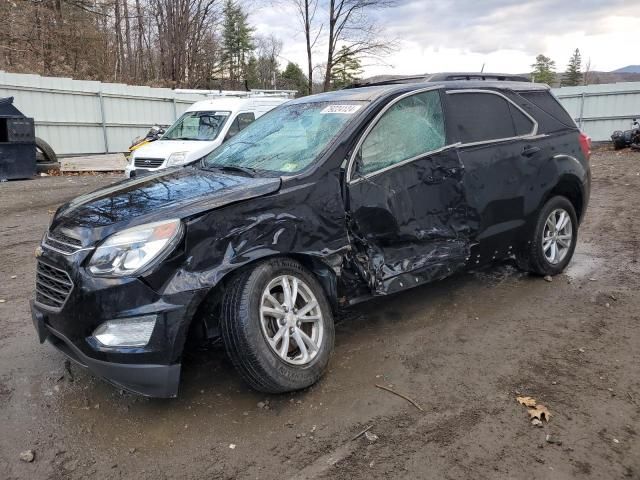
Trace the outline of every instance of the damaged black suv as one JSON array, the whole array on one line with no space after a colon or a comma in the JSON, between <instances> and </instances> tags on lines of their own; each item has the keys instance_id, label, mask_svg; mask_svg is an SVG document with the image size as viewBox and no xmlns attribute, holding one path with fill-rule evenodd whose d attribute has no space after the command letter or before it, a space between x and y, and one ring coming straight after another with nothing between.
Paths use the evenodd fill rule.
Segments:
<instances>
[{"instance_id":1,"label":"damaged black suv","mask_svg":"<svg viewBox=\"0 0 640 480\"><path fill-rule=\"evenodd\" d=\"M148 396L169 397L177 396L183 352L188 339L221 339L237 371L252 387L265 392L284 392L308 387L322 377L334 344L334 315L338 309L376 296L394 293L511 256L523 269L543 276L561 273L571 259L590 195L589 141L544 85L502 79L458 80L437 76L428 81L404 80L305 97L287 103L265 115L210 154L192 164L121 183L74 199L58 209L37 253L37 284L31 313L41 341L47 339L75 362L122 388Z\"/></svg>"}]
</instances>

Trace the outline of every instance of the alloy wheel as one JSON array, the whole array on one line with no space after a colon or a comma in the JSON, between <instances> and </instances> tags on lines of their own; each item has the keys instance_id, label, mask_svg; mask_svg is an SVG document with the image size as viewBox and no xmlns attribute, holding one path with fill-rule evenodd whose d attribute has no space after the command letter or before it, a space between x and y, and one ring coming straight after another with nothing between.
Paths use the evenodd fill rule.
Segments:
<instances>
[{"instance_id":1,"label":"alloy wheel","mask_svg":"<svg viewBox=\"0 0 640 480\"><path fill-rule=\"evenodd\" d=\"M319 302L309 286L299 277L292 275L283 275L275 278L267 284L263 292L260 304L260 321L263 334L274 353L287 363L300 366L309 364L316 357L322 346L324 334L324 321Z\"/></svg>"},{"instance_id":2,"label":"alloy wheel","mask_svg":"<svg viewBox=\"0 0 640 480\"><path fill-rule=\"evenodd\" d=\"M568 253L571 247L573 238L573 230L571 218L568 212L563 209L555 209L549 215L545 223L542 235L542 245L543 253L546 259L550 264L555 265L561 263Z\"/></svg>"}]
</instances>

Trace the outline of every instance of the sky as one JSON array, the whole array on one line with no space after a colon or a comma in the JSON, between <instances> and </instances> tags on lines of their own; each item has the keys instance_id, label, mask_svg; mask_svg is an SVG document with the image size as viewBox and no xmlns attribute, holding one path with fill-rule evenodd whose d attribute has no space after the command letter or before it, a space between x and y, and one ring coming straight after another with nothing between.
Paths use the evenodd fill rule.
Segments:
<instances>
[{"instance_id":1,"label":"sky","mask_svg":"<svg viewBox=\"0 0 640 480\"><path fill-rule=\"evenodd\" d=\"M413 74L460 71L478 71L485 65L484 72L522 73L529 72L537 54L542 53L555 60L557 71L562 72L576 47L581 50L584 65L590 58L592 70L609 71L631 64L640 64L640 0L545 0L525 1L503 0L397 0L397 5L371 14L384 33L384 38L397 44L397 49L382 59L364 59L364 77L383 74ZM306 54L304 39L295 10L284 0L277 2L249 8L251 22L255 25L257 35L274 35L283 41L281 60L284 66L289 61L297 63L305 70ZM325 63L326 45L319 45L314 52L314 64Z\"/></svg>"}]
</instances>

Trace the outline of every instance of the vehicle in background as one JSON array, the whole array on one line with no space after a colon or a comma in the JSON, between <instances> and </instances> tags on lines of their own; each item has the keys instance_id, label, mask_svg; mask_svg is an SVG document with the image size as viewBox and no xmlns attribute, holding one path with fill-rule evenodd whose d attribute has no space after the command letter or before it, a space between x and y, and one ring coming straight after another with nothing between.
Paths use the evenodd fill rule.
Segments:
<instances>
[{"instance_id":1,"label":"vehicle in background","mask_svg":"<svg viewBox=\"0 0 640 480\"><path fill-rule=\"evenodd\" d=\"M635 117L632 122L632 129L623 131L618 130L613 132L611 137L615 151L623 148L630 147L635 150L640 150L640 124Z\"/></svg>"},{"instance_id":2,"label":"vehicle in background","mask_svg":"<svg viewBox=\"0 0 640 480\"><path fill-rule=\"evenodd\" d=\"M177 396L183 352L192 345L221 339L234 366L249 385L262 392L277 393L307 388L318 380L327 368L334 344L334 318L340 309L374 297L392 294L512 257L523 270L544 276L562 273L571 260L590 197L590 142L545 85L507 79L452 79L440 77L395 81L299 98L273 110L214 151L191 164L115 185L77 198L58 209L37 251L36 290L31 313L41 342L47 339L72 359L122 388L148 396L169 397Z\"/></svg>"},{"instance_id":3,"label":"vehicle in background","mask_svg":"<svg viewBox=\"0 0 640 480\"><path fill-rule=\"evenodd\" d=\"M134 150L125 169L125 175L129 178L170 167L182 165L201 158L241 131L262 115L290 99L289 93L278 94L277 92L266 94L248 92L239 96L222 96L201 101L194 104L156 141L150 142Z\"/></svg>"}]
</instances>

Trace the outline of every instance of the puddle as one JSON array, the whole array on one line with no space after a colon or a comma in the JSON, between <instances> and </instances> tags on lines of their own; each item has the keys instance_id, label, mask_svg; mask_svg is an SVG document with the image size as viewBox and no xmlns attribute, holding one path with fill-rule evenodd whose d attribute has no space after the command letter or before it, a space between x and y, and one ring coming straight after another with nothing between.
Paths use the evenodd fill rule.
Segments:
<instances>
[{"instance_id":1,"label":"puddle","mask_svg":"<svg viewBox=\"0 0 640 480\"><path fill-rule=\"evenodd\" d=\"M581 244L575 252L573 258L565 272L566 275L573 280L577 280L593 278L602 273L602 268L605 262L604 258L597 256L596 249L589 245Z\"/></svg>"}]
</instances>

